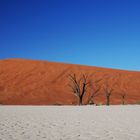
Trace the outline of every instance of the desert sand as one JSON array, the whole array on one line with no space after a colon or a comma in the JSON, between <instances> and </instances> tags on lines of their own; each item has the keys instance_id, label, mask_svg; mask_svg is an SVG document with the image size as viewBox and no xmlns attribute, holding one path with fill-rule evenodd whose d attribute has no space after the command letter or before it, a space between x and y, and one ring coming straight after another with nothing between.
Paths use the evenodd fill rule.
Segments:
<instances>
[{"instance_id":1,"label":"desert sand","mask_svg":"<svg viewBox=\"0 0 140 140\"><path fill-rule=\"evenodd\" d=\"M104 75L108 75L112 77L116 77L116 80L109 81L109 85L113 85L115 81L118 85L118 87L116 87L111 98L111 104L121 104L120 94L125 87L125 84L127 88L126 93L127 93L126 98L126 103L135 103L140 101L140 72L132 71L120 70L104 68L87 66L76 65L59 63L44 61L29 60L19 59L8 59L4 60L0 60L0 104L9 105L49 105L60 104L64 105L73 104L77 104L77 98L73 94L73 93L68 85L70 81L68 77L69 74L74 73L79 76L81 74L86 73L89 75L93 74L94 75L91 80L95 80L99 78L103 78ZM105 103L104 93L101 90L101 96L96 97L96 103ZM84 100L88 96L89 92L85 95ZM86 104L86 99L85 102Z\"/></svg>"},{"instance_id":2,"label":"desert sand","mask_svg":"<svg viewBox=\"0 0 140 140\"><path fill-rule=\"evenodd\" d=\"M69 106L0 106L0 140L140 140L140 106L136 105L131 106L130 104L126 106Z\"/></svg>"}]
</instances>

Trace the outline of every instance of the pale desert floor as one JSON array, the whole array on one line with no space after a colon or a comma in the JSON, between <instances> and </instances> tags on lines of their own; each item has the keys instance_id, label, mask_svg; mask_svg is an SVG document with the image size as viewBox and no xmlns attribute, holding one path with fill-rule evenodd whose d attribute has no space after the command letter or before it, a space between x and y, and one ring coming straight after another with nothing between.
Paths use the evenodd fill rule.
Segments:
<instances>
[{"instance_id":1,"label":"pale desert floor","mask_svg":"<svg viewBox=\"0 0 140 140\"><path fill-rule=\"evenodd\" d=\"M108 106L110 107L104 106L81 106L83 107L75 106L0 106L0 140L140 140L140 106L136 105L131 106L127 105L128 106Z\"/></svg>"}]
</instances>

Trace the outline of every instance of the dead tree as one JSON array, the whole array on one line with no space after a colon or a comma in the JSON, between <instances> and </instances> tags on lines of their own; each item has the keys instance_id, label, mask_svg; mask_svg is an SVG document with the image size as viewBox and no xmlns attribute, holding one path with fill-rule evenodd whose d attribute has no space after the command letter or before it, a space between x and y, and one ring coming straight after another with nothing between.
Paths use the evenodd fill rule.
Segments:
<instances>
[{"instance_id":1,"label":"dead tree","mask_svg":"<svg viewBox=\"0 0 140 140\"><path fill-rule=\"evenodd\" d=\"M90 87L91 87L91 89L90 93L91 93L88 98L87 104L95 104L94 98L100 95L101 83L99 82L103 79L101 79L93 81Z\"/></svg>"},{"instance_id":2,"label":"dead tree","mask_svg":"<svg viewBox=\"0 0 140 140\"><path fill-rule=\"evenodd\" d=\"M69 85L72 90L75 96L76 95L77 96L79 101L79 105L83 105L83 98L86 92L89 87L90 83L90 79L89 81L88 76L87 74L82 74L79 79L78 76L74 73L75 74L70 74L69 77L70 81L71 81Z\"/></svg>"},{"instance_id":3,"label":"dead tree","mask_svg":"<svg viewBox=\"0 0 140 140\"><path fill-rule=\"evenodd\" d=\"M121 95L120 93L122 105L125 105L125 101L126 95L127 94L123 93Z\"/></svg>"},{"instance_id":4,"label":"dead tree","mask_svg":"<svg viewBox=\"0 0 140 140\"><path fill-rule=\"evenodd\" d=\"M112 94L113 90L112 88L111 90L107 90L105 91L106 101L106 105L109 106L110 104L110 98Z\"/></svg>"},{"instance_id":5,"label":"dead tree","mask_svg":"<svg viewBox=\"0 0 140 140\"><path fill-rule=\"evenodd\" d=\"M117 88L119 89L118 93L121 99L121 104L124 105L125 105L126 101L127 91L129 90L128 87L129 81L128 77L119 73L118 76Z\"/></svg>"},{"instance_id":6,"label":"dead tree","mask_svg":"<svg viewBox=\"0 0 140 140\"><path fill-rule=\"evenodd\" d=\"M127 92L127 87L126 89L124 82L122 87L121 85L119 88L119 93L121 100L121 104L124 105L125 105ZM120 83L121 83L121 82L120 81Z\"/></svg>"},{"instance_id":7,"label":"dead tree","mask_svg":"<svg viewBox=\"0 0 140 140\"><path fill-rule=\"evenodd\" d=\"M114 90L114 84L115 86L114 81L115 83L114 78L116 77L112 76L106 75L104 77L104 82L103 89L105 93L106 103L107 106L111 105L110 104L110 97L111 97Z\"/></svg>"}]
</instances>

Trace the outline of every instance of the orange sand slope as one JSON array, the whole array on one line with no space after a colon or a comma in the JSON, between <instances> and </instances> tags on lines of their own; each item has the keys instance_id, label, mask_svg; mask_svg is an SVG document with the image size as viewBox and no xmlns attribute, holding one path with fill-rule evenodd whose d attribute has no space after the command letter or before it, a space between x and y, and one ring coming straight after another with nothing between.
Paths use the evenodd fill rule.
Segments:
<instances>
[{"instance_id":1,"label":"orange sand slope","mask_svg":"<svg viewBox=\"0 0 140 140\"><path fill-rule=\"evenodd\" d=\"M123 92L124 84L126 91L126 103L135 103L140 101L140 72L128 71L111 69L95 67L77 65L58 63L51 62L45 61L38 61L19 59L8 59L6 60L0 60L0 104L8 104L33 105L37 105L54 104L52 105L61 104L77 104L77 97L73 95L69 86L68 85L70 81L68 77L69 74L74 73L78 76L85 73L89 75L93 74L92 79L93 80L102 78L103 80L104 75L108 75L111 77L116 77L115 80L108 81L111 86L113 82L117 83L112 94L111 99L111 104L120 104L121 102L120 93ZM95 98L95 103L105 103L105 96L103 90L101 90L101 95ZM87 92L84 98L84 102L86 103L86 99L88 95Z\"/></svg>"}]
</instances>

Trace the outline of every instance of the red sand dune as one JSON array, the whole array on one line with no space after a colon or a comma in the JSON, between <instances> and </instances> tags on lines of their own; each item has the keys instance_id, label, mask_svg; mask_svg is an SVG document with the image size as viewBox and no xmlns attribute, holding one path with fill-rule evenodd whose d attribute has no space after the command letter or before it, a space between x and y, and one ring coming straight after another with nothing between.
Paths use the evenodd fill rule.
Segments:
<instances>
[{"instance_id":1,"label":"red sand dune","mask_svg":"<svg viewBox=\"0 0 140 140\"><path fill-rule=\"evenodd\" d=\"M111 69L95 67L77 65L58 63L51 62L45 61L38 61L19 59L8 59L6 60L0 60L0 104L33 105L57 104L77 104L77 97L73 95L69 86L68 87L69 82L68 75L73 72L77 75L84 73L88 73L89 75L95 72L95 78L101 78L105 75L117 76L117 82L119 86L115 88L111 97L111 104L121 104L120 94L124 84L127 88L126 95L126 103L135 103L140 101L140 72L128 71ZM95 98L95 103L105 103L105 99L104 92L100 90L101 95ZM115 80L109 82L110 86ZM89 95L85 95L85 103L86 101L86 97Z\"/></svg>"}]
</instances>

